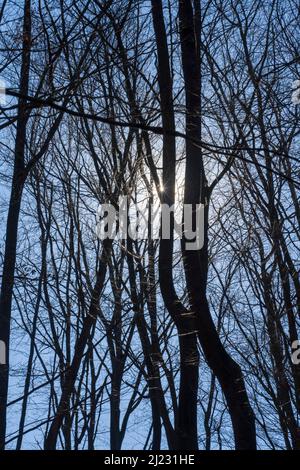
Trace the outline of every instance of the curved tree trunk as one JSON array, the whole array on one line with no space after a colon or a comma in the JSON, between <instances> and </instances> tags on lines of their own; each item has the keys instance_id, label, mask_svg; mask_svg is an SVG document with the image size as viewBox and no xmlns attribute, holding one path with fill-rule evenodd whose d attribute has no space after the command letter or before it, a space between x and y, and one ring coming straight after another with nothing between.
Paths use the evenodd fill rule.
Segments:
<instances>
[{"instance_id":1,"label":"curved tree trunk","mask_svg":"<svg viewBox=\"0 0 300 470\"><path fill-rule=\"evenodd\" d=\"M200 3L196 1L192 4L191 0L179 0L180 35L183 71L185 85L186 103L186 169L184 203L193 205L194 210L197 204L201 203L205 205L204 245L201 250L187 250L187 239L182 244L185 269L189 299L192 311L196 312L197 318L198 336L208 364L219 381L227 402L234 432L236 449L256 449L255 419L248 398L242 373L240 367L228 354L222 344L211 316L206 295L206 286L208 266L207 259L209 189L207 185L202 156L201 149L193 143L193 139L201 140L201 103L200 58Z\"/></svg>"}]
</instances>

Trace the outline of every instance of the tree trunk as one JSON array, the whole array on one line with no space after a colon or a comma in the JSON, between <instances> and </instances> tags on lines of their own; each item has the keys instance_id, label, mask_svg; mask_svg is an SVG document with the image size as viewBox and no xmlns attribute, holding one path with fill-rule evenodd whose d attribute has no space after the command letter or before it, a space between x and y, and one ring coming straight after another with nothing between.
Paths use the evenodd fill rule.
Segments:
<instances>
[{"instance_id":1,"label":"tree trunk","mask_svg":"<svg viewBox=\"0 0 300 470\"><path fill-rule=\"evenodd\" d=\"M180 354L180 385L178 409L178 416L176 424L177 443L175 447L179 449L194 450L198 448L197 424L197 408L198 374L199 361L194 323L194 316L187 312L177 297L173 281L173 275L174 213L171 213L170 229L171 235L169 239L161 239L159 255L159 278L162 295L166 306L177 327L179 336ZM152 0L152 10L153 22L156 40L158 61L158 79L160 94L162 121L163 127L166 132L163 137L163 191L161 197L161 202L169 207L173 206L175 199L176 146L175 137L170 134L175 132L175 122L173 102L172 82L167 41L161 1Z\"/></svg>"},{"instance_id":2,"label":"tree trunk","mask_svg":"<svg viewBox=\"0 0 300 470\"><path fill-rule=\"evenodd\" d=\"M72 363L66 372L64 386L56 414L52 422L47 436L46 437L44 447L45 450L55 450L58 436L60 430L68 409L68 405L75 383L86 345L87 345L92 327L96 323L98 315L98 305L102 290L104 286L107 269L108 258L111 248L112 241L107 239L104 242L95 285L91 294L91 302L88 315L84 319L82 331L77 340L75 346L75 350Z\"/></svg>"},{"instance_id":3,"label":"tree trunk","mask_svg":"<svg viewBox=\"0 0 300 470\"><path fill-rule=\"evenodd\" d=\"M0 299L0 340L3 341L6 347L6 365L0 365L0 449L3 450L5 446L6 422L6 412L8 391L9 371L9 348L11 317L12 302L16 255L18 226L22 195L25 177L24 172L25 156L26 126L27 122L26 103L25 99L19 99L15 151L15 156L11 191L6 230L6 237L1 290ZM20 81L20 91L21 95L28 95L28 90L30 63L31 37L31 4L30 0L25 0L24 9L23 32L23 40L22 59Z\"/></svg>"},{"instance_id":4,"label":"tree trunk","mask_svg":"<svg viewBox=\"0 0 300 470\"><path fill-rule=\"evenodd\" d=\"M209 193L203 163L201 149L193 143L193 139L201 140L201 92L200 69L200 8L198 0L194 2L194 12L191 0L179 0L180 37L186 100L186 166L184 204L192 204L194 211L197 204L202 203L205 207L204 245L201 250L187 250L187 240L183 239L182 248L189 299L192 311L196 312L197 318L198 337L208 364L219 381L226 399L233 426L236 449L256 449L255 419L249 401L240 367L228 354L222 344L211 316L206 295L206 287L208 266L207 261L208 227L208 213Z\"/></svg>"}]
</instances>

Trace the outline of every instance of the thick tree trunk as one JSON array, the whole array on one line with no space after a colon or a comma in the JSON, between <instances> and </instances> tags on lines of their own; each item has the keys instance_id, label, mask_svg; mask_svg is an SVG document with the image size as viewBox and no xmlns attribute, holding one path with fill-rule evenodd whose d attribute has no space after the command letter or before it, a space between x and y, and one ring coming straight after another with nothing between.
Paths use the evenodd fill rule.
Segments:
<instances>
[{"instance_id":1,"label":"thick tree trunk","mask_svg":"<svg viewBox=\"0 0 300 470\"><path fill-rule=\"evenodd\" d=\"M120 405L121 389L121 385L123 373L123 364L118 364L119 359L115 357L115 363L113 367L113 371L111 381L111 396L110 401L111 405L110 422L110 446L111 450L121 450L122 441L122 437L120 429Z\"/></svg>"},{"instance_id":2,"label":"thick tree trunk","mask_svg":"<svg viewBox=\"0 0 300 470\"><path fill-rule=\"evenodd\" d=\"M200 116L201 108L200 65L200 10L199 1L193 2L194 10L191 0L179 0L180 39L181 43L182 60L186 99L186 167L184 203L193 205L194 210L201 201L205 206L204 247L200 250L188 250L186 240L183 240L183 255L189 299L192 311L196 312L198 336L208 364L219 381L226 399L233 426L236 449L256 449L255 419L249 402L241 369L225 350L221 342L210 313L206 295L207 270L208 214L209 192L205 175L201 150L193 143L193 139L201 140L201 120Z\"/></svg>"}]
</instances>

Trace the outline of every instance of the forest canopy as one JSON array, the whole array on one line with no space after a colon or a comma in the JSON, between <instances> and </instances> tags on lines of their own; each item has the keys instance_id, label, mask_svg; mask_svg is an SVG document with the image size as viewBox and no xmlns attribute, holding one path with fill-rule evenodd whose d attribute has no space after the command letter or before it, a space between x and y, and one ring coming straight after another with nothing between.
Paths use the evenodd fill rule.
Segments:
<instances>
[{"instance_id":1,"label":"forest canopy","mask_svg":"<svg viewBox=\"0 0 300 470\"><path fill-rule=\"evenodd\" d=\"M2 0L0 4L0 262L1 266L0 329L0 449L91 450L98 449L193 450L300 450L300 201L300 60L299 1L289 0ZM137 216L144 223L142 237L127 228ZM114 232L126 228L118 238Z\"/></svg>"}]
</instances>

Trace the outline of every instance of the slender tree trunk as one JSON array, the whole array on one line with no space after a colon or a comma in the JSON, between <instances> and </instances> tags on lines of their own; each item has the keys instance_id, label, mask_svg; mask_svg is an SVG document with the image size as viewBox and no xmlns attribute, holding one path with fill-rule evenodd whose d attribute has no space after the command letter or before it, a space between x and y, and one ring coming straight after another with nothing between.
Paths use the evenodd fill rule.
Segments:
<instances>
[{"instance_id":1,"label":"slender tree trunk","mask_svg":"<svg viewBox=\"0 0 300 470\"><path fill-rule=\"evenodd\" d=\"M163 422L169 447L172 449L176 446L174 432L169 418L167 409L163 394L163 391L158 367L153 358L151 354L152 350L152 346L148 336L147 327L137 291L136 286L136 278L133 258L131 254L133 251L133 244L130 238L127 241L128 253L127 260L129 272L129 278L132 302L135 314L135 320L140 338L146 366L148 378L148 385L152 414L152 423L153 431L152 450L160 450L161 446L161 418Z\"/></svg>"},{"instance_id":2,"label":"slender tree trunk","mask_svg":"<svg viewBox=\"0 0 300 470\"><path fill-rule=\"evenodd\" d=\"M0 339L6 346L6 365L0 365L0 449L3 450L5 446L6 422L6 412L8 391L9 371L9 348L11 317L12 302L16 255L18 226L22 195L25 177L24 172L27 115L26 110L26 100L19 99L15 151L15 157L12 184L6 230L6 237L0 300ZM20 81L20 93L26 96L28 91L30 64L31 36L31 4L30 0L25 0L24 9L23 32L23 42L22 59Z\"/></svg>"},{"instance_id":3,"label":"slender tree trunk","mask_svg":"<svg viewBox=\"0 0 300 470\"><path fill-rule=\"evenodd\" d=\"M75 344L75 350L72 362L68 370L66 371L64 385L56 414L52 422L47 436L46 437L44 446L45 450L55 450L57 442L58 435L67 412L68 412L68 405L75 383L86 345L87 345L92 327L96 323L98 315L98 305L102 290L104 286L107 269L108 258L111 248L111 240L106 239L104 243L95 285L91 294L91 302L88 315L84 320L82 330Z\"/></svg>"},{"instance_id":4,"label":"slender tree trunk","mask_svg":"<svg viewBox=\"0 0 300 470\"><path fill-rule=\"evenodd\" d=\"M179 334L180 356L180 383L178 412L176 425L177 441L177 448L193 450L198 448L197 423L197 408L198 374L199 361L194 323L194 316L187 312L177 297L173 281L173 275L174 213L171 213L171 235L169 239L161 239L159 255L159 278L162 295L166 306L176 325ZM169 59L167 39L163 15L162 2L157 0L152 0L152 10L153 22L156 40L158 61L158 79L159 85L163 128L167 131L163 138L163 190L161 198L163 204L172 207L175 201L176 146L175 137L170 134L175 132L175 122L173 102L172 80Z\"/></svg>"}]
</instances>

